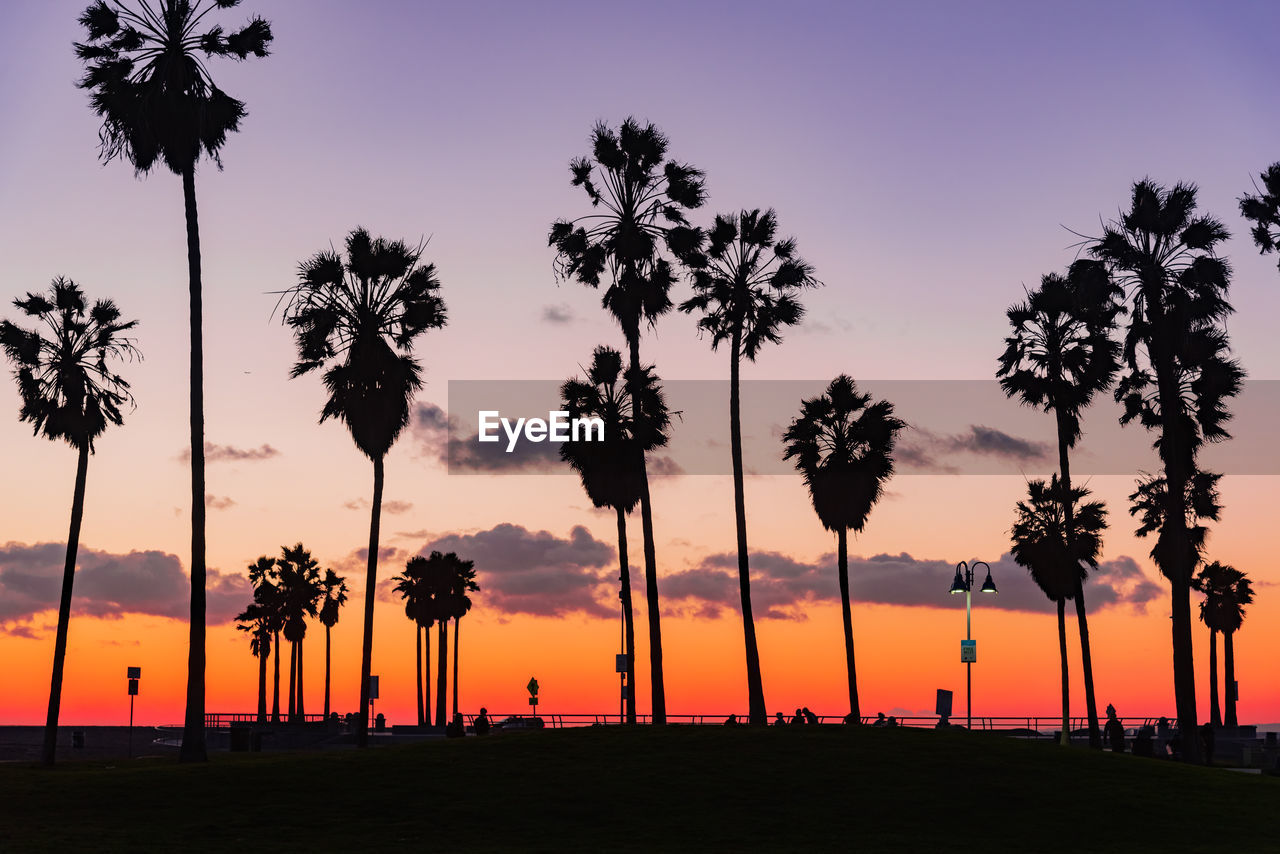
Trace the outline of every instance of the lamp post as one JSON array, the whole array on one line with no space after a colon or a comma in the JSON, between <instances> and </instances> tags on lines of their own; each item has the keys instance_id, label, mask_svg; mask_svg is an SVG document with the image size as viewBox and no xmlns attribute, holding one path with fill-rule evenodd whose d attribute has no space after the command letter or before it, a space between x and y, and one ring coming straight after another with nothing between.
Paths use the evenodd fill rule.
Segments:
<instances>
[{"instance_id":1,"label":"lamp post","mask_svg":"<svg viewBox=\"0 0 1280 854\"><path fill-rule=\"evenodd\" d=\"M949 592L953 594L964 593L966 597L966 637L962 644L962 662L966 664L966 694L967 728L972 729L971 676L971 666L976 660L976 643L971 636L971 593L975 578L976 566L981 565L987 569L986 577L979 591L993 594L998 592L992 579L989 565L983 561L975 561L972 567L963 561L957 565L956 574Z\"/></svg>"}]
</instances>

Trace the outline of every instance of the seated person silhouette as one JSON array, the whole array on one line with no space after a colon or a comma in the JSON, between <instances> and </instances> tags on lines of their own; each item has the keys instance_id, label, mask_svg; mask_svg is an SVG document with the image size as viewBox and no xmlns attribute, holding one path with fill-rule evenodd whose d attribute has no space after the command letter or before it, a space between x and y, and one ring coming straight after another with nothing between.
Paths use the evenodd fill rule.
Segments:
<instances>
[{"instance_id":1,"label":"seated person silhouette","mask_svg":"<svg viewBox=\"0 0 1280 854\"><path fill-rule=\"evenodd\" d=\"M1125 736L1123 724L1118 719L1114 706L1109 704L1107 708L1107 721L1104 729L1104 733L1109 743L1113 753L1123 753L1125 749Z\"/></svg>"},{"instance_id":2,"label":"seated person silhouette","mask_svg":"<svg viewBox=\"0 0 1280 854\"><path fill-rule=\"evenodd\" d=\"M775 716L774 722L773 726L781 726L786 724L787 722L783 713L777 712Z\"/></svg>"},{"instance_id":3,"label":"seated person silhouette","mask_svg":"<svg viewBox=\"0 0 1280 854\"><path fill-rule=\"evenodd\" d=\"M879 712L875 721L873 722L872 726L878 727L882 727L887 725L887 721L885 716L883 712Z\"/></svg>"},{"instance_id":4,"label":"seated person silhouette","mask_svg":"<svg viewBox=\"0 0 1280 854\"><path fill-rule=\"evenodd\" d=\"M801 726L805 723L803 712L800 708L796 708L794 716L790 720L790 724L793 726Z\"/></svg>"},{"instance_id":5,"label":"seated person silhouette","mask_svg":"<svg viewBox=\"0 0 1280 854\"><path fill-rule=\"evenodd\" d=\"M818 724L819 720L815 713L812 712L808 707L804 707L802 711L806 724Z\"/></svg>"},{"instance_id":6,"label":"seated person silhouette","mask_svg":"<svg viewBox=\"0 0 1280 854\"><path fill-rule=\"evenodd\" d=\"M899 724L895 716L890 716L888 719L887 726L891 728L898 727Z\"/></svg>"},{"instance_id":7,"label":"seated person silhouette","mask_svg":"<svg viewBox=\"0 0 1280 854\"><path fill-rule=\"evenodd\" d=\"M475 719L473 725L474 732L479 736L483 736L488 734L490 730L490 722L487 715L487 709L482 707L479 714Z\"/></svg>"},{"instance_id":8,"label":"seated person silhouette","mask_svg":"<svg viewBox=\"0 0 1280 854\"><path fill-rule=\"evenodd\" d=\"M738 726L738 720L736 714L730 714L724 722L723 726Z\"/></svg>"}]
</instances>

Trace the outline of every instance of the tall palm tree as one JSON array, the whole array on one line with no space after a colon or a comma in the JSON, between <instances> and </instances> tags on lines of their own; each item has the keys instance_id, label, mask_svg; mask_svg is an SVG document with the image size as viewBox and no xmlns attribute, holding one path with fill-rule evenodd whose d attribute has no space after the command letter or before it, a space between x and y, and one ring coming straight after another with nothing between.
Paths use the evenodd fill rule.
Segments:
<instances>
[{"instance_id":1,"label":"tall palm tree","mask_svg":"<svg viewBox=\"0 0 1280 854\"><path fill-rule=\"evenodd\" d=\"M283 633L291 645L291 659L289 697L289 721L305 721L303 658L304 642L307 628L306 619L317 617L319 599L322 594L319 564L301 542L292 547L282 547L281 557L276 560L280 581L283 615Z\"/></svg>"},{"instance_id":2,"label":"tall palm tree","mask_svg":"<svg viewBox=\"0 0 1280 854\"><path fill-rule=\"evenodd\" d=\"M266 674L267 662L271 652L270 612L262 603L255 600L240 614L236 617L237 629L249 633L251 654L258 659L258 678L257 723L266 723Z\"/></svg>"},{"instance_id":3,"label":"tall palm tree","mask_svg":"<svg viewBox=\"0 0 1280 854\"><path fill-rule=\"evenodd\" d=\"M1252 583L1245 574L1231 566L1215 561L1204 566L1194 580L1195 589L1206 595L1200 604L1200 617L1210 630L1211 646L1210 667L1211 721L1214 725L1237 727L1234 666L1233 634L1240 628L1245 614L1244 607L1253 601ZM1224 721L1218 707L1216 636L1219 631L1224 635L1224 646L1226 697L1226 715Z\"/></svg>"},{"instance_id":4,"label":"tall palm tree","mask_svg":"<svg viewBox=\"0 0 1280 854\"><path fill-rule=\"evenodd\" d=\"M838 567L851 720L860 721L852 629L847 552L847 531L861 532L894 470L893 451L898 433L907 425L893 415L893 405L886 400L873 401L871 395L859 392L854 381L845 374L834 379L822 395L802 401L801 412L791 423L784 436L785 448L784 459L793 459L806 484L815 510L824 528L838 533Z\"/></svg>"},{"instance_id":5,"label":"tall palm tree","mask_svg":"<svg viewBox=\"0 0 1280 854\"><path fill-rule=\"evenodd\" d=\"M447 628L455 607L452 599L460 573L473 567L473 562L461 560L454 552L445 553L431 552L423 571L424 601L430 617L436 624L438 633L437 654L437 670L435 727L444 727L447 722L448 639Z\"/></svg>"},{"instance_id":6,"label":"tall palm tree","mask_svg":"<svg viewBox=\"0 0 1280 854\"><path fill-rule=\"evenodd\" d=\"M1110 388L1119 369L1120 348L1112 336L1122 295L1100 262L1082 259L1071 265L1066 276L1051 274L1042 277L1040 288L1028 293L1026 301L1008 308L1007 315L1012 330L1000 359L997 375L1005 395L1018 398L1025 404L1053 413L1056 421L1061 489L1056 494L1062 496L1067 553L1073 552L1070 542L1074 535L1073 506L1065 498L1072 495L1069 452L1082 435L1080 416L1096 395ZM1074 599L1080 637L1090 743L1095 750L1103 747L1095 696L1088 625L1083 592L1083 576L1070 575L1076 587L1069 599Z\"/></svg>"},{"instance_id":7,"label":"tall palm tree","mask_svg":"<svg viewBox=\"0 0 1280 854\"><path fill-rule=\"evenodd\" d=\"M56 634L50 693L42 753L43 763L52 765L55 758L62 683L79 536L83 515L88 459L94 451L94 440L103 434L109 424L122 425L122 406L133 403L128 382L108 365L108 359L131 359L139 354L126 333L136 326L136 321L122 321L120 311L111 300L99 300L90 308L80 287L72 281L61 277L53 280L48 296L31 293L13 303L23 314L37 322L36 329L24 329L7 320L0 322L0 347L11 362L22 404L19 420L32 423L34 433L55 441L63 440L76 449L78 456Z\"/></svg>"},{"instance_id":8,"label":"tall palm tree","mask_svg":"<svg viewBox=\"0 0 1280 854\"><path fill-rule=\"evenodd\" d=\"M335 418L345 423L358 449L373 461L374 477L365 594L359 720L357 746L368 745L368 710L380 520L386 455L409 421L411 396L422 386L420 365L411 353L417 336L446 325L446 314L434 265L420 263L424 247L372 237L364 228L357 228L346 238L346 258L332 250L319 252L301 265L298 284L285 293L284 321L294 329L299 358L292 371L293 378L323 367L328 396L320 421Z\"/></svg>"},{"instance_id":9,"label":"tall palm tree","mask_svg":"<svg viewBox=\"0 0 1280 854\"><path fill-rule=\"evenodd\" d=\"M631 375L638 382L641 375L639 344L642 325L652 325L673 307L669 292L676 279L670 256L692 267L700 264L701 231L688 225L685 211L700 207L705 199L702 171L667 157L668 139L657 127L627 118L616 131L600 121L592 130L592 155L570 161L572 184L584 188L594 211L575 220L557 219L549 232L549 245L556 249L556 275L595 288L606 285L601 304L619 323L628 346ZM660 617L651 504L646 471L641 468L640 501L648 605L653 723L666 723ZM633 383L630 391L637 411L642 390Z\"/></svg>"},{"instance_id":10,"label":"tall palm tree","mask_svg":"<svg viewBox=\"0 0 1280 854\"><path fill-rule=\"evenodd\" d=\"M418 717L418 725L423 726L428 722L430 697L425 694L423 681L424 665L423 635L426 635L426 656L427 680L429 685L430 660L430 637L429 630L433 621L430 612L431 603L426 589L427 557L415 556L408 560L403 572L393 578L393 590L404 599L406 617L415 624L416 668L416 690Z\"/></svg>"},{"instance_id":11,"label":"tall palm tree","mask_svg":"<svg viewBox=\"0 0 1280 854\"><path fill-rule=\"evenodd\" d=\"M627 686L626 715L628 724L636 723L635 668L635 634L628 552L626 518L641 499L644 452L667 444L670 417L659 382L651 367L646 367L639 378L641 413L646 423L642 431L636 423L628 382L624 377L621 353L606 346L597 346L594 351L586 380L570 379L561 386L562 407L573 418L599 418L605 424L603 441L571 440L560 445L560 455L580 477L584 490L597 508L613 508L617 519L620 593L623 615Z\"/></svg>"},{"instance_id":12,"label":"tall palm tree","mask_svg":"<svg viewBox=\"0 0 1280 854\"><path fill-rule=\"evenodd\" d=\"M1085 565L1096 568L1102 544L1101 536L1106 527L1106 510L1100 501L1083 502L1090 492L1084 488L1073 488L1068 493L1064 483L1055 475L1047 485L1042 479L1028 482L1028 498L1017 503L1015 521L1011 531L1012 543L1011 553L1015 561L1028 570L1032 578L1050 600L1056 602L1061 671L1062 713L1061 744L1069 745L1069 679L1065 622L1065 602L1076 596L1086 571Z\"/></svg>"},{"instance_id":13,"label":"tall palm tree","mask_svg":"<svg viewBox=\"0 0 1280 854\"><path fill-rule=\"evenodd\" d=\"M246 114L245 103L220 90L208 72L213 57L266 57L273 36L269 24L258 16L232 32L205 20L212 12L239 5L237 0L95 0L80 17L87 39L74 47L86 70L78 85L91 92L91 108L103 120L99 135L102 160L124 159L141 175L161 165L182 178L187 238L190 317L190 419L192 543L188 678L181 761L206 761L204 708L206 573L201 249L194 179L198 161L207 156L221 168L220 152L230 133L236 132Z\"/></svg>"},{"instance_id":14,"label":"tall palm tree","mask_svg":"<svg viewBox=\"0 0 1280 854\"><path fill-rule=\"evenodd\" d=\"M249 568L249 577L254 593L254 599L262 608L271 637L271 647L274 651L274 664L272 712L271 719L272 723L280 723L280 633L283 627L283 600L275 558L260 556Z\"/></svg>"},{"instance_id":15,"label":"tall palm tree","mask_svg":"<svg viewBox=\"0 0 1280 854\"><path fill-rule=\"evenodd\" d=\"M1268 167L1260 176L1263 186L1256 195L1245 195L1239 201L1240 213L1254 224L1251 233L1255 244L1263 255L1276 251L1280 244L1280 161Z\"/></svg>"},{"instance_id":16,"label":"tall palm tree","mask_svg":"<svg viewBox=\"0 0 1280 854\"><path fill-rule=\"evenodd\" d=\"M473 603L468 593L480 592L480 588L476 580L476 572L474 568L474 561L459 560L455 566L455 573L453 587L450 593L450 611L454 622L453 669L453 697L452 714L456 717L459 712L459 698L460 619L470 613Z\"/></svg>"},{"instance_id":17,"label":"tall palm tree","mask_svg":"<svg viewBox=\"0 0 1280 854\"><path fill-rule=\"evenodd\" d=\"M804 314L797 293L804 288L818 286L812 267L795 253L795 239L778 240L776 212L755 210L716 216L705 251L705 263L693 270L694 296L679 306L683 312L700 312L699 331L710 333L713 352L722 342L729 341L730 369L730 402L729 413L740 596L744 632L750 723L761 726L768 722L750 593L750 576L745 506L740 404L740 364L743 357L753 362L764 344L780 342L783 328L798 323Z\"/></svg>"},{"instance_id":18,"label":"tall palm tree","mask_svg":"<svg viewBox=\"0 0 1280 854\"><path fill-rule=\"evenodd\" d=\"M348 588L344 577L338 575L330 568L325 570L323 577L320 582L321 592L321 600L317 616L325 629L325 671L324 716L327 721L331 712L330 700L331 694L331 630L337 624L340 614L340 608L346 603Z\"/></svg>"},{"instance_id":19,"label":"tall palm tree","mask_svg":"<svg viewBox=\"0 0 1280 854\"><path fill-rule=\"evenodd\" d=\"M1123 424L1136 419L1147 429L1158 432L1154 443L1163 469L1165 508L1153 557L1171 586L1174 685L1179 728L1185 733L1196 732L1195 684L1191 629L1190 592L1192 573L1199 559L1188 525L1187 487L1197 471L1197 453L1204 443L1227 439L1228 402L1238 391L1244 373L1231 356L1224 320L1233 310L1228 300L1231 270L1215 250L1229 235L1220 221L1196 211L1196 187L1180 183L1168 190L1146 179L1134 184L1130 207L1088 247L1092 256L1106 264L1114 280L1125 290L1130 316L1123 349L1126 370L1114 394L1124 405ZM1198 763L1201 752L1196 738L1184 739L1183 758Z\"/></svg>"}]
</instances>

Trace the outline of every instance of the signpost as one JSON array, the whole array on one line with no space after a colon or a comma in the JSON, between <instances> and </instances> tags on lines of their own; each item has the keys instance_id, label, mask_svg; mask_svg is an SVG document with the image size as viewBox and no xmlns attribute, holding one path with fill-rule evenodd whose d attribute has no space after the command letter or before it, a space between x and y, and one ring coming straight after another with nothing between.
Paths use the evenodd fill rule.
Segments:
<instances>
[{"instance_id":1,"label":"signpost","mask_svg":"<svg viewBox=\"0 0 1280 854\"><path fill-rule=\"evenodd\" d=\"M535 717L537 713L538 697L537 697L539 686L536 678L532 677L526 687L530 694L529 704L533 709L533 713Z\"/></svg>"},{"instance_id":2,"label":"signpost","mask_svg":"<svg viewBox=\"0 0 1280 854\"><path fill-rule=\"evenodd\" d=\"M131 759L132 753L132 737L134 713L134 697L138 695L140 675L140 667L131 666L127 668L128 694L130 698L129 730L128 739L127 757Z\"/></svg>"},{"instance_id":3,"label":"signpost","mask_svg":"<svg viewBox=\"0 0 1280 854\"><path fill-rule=\"evenodd\" d=\"M370 707L368 711L370 718L368 726L372 728L374 721L374 717L373 712L375 705L374 701L379 697L379 677L376 675L370 675L369 690L369 695Z\"/></svg>"},{"instance_id":4,"label":"signpost","mask_svg":"<svg viewBox=\"0 0 1280 854\"><path fill-rule=\"evenodd\" d=\"M961 663L976 663L977 659L976 646L976 640L970 639L961 639Z\"/></svg>"}]
</instances>

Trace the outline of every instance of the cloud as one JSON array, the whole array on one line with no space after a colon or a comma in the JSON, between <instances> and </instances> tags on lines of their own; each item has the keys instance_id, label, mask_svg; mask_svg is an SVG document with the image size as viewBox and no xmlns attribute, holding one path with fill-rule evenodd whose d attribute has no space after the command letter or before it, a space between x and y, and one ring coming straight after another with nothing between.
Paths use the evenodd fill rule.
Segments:
<instances>
[{"instance_id":1,"label":"cloud","mask_svg":"<svg viewBox=\"0 0 1280 854\"><path fill-rule=\"evenodd\" d=\"M159 551L135 551L119 555L82 546L79 550L72 609L74 615L114 619L131 613L185 620L189 617L190 581L177 556ZM32 637L29 621L35 615L58 607L65 556L65 545L58 543L24 544L12 542L0 547L0 632ZM236 574L225 574L211 568L206 573L207 617L209 624L225 623L234 618L251 596L248 579Z\"/></svg>"},{"instance_id":2,"label":"cloud","mask_svg":"<svg viewBox=\"0 0 1280 854\"><path fill-rule=\"evenodd\" d=\"M553 325L567 325L573 323L576 318L571 306L565 303L551 305L545 305L542 309L541 316L541 320L546 323Z\"/></svg>"},{"instance_id":3,"label":"cloud","mask_svg":"<svg viewBox=\"0 0 1280 854\"><path fill-rule=\"evenodd\" d=\"M235 501L229 497L206 494L206 507L213 510L224 510L236 505Z\"/></svg>"},{"instance_id":4,"label":"cloud","mask_svg":"<svg viewBox=\"0 0 1280 854\"><path fill-rule=\"evenodd\" d=\"M207 441L204 446L205 450L205 462L208 464L220 462L249 462L266 460L277 456L281 453L269 444L264 444L257 448L239 448L228 445L217 445ZM180 461L189 462L191 458L191 453L189 445L178 457Z\"/></svg>"},{"instance_id":5,"label":"cloud","mask_svg":"<svg viewBox=\"0 0 1280 854\"><path fill-rule=\"evenodd\" d=\"M560 460L558 444L547 441L536 443L521 440L509 454L506 450L506 441L480 443L478 432L472 432L464 438L444 410L434 403L417 402L411 414L410 433L423 455L447 466L453 473L488 474L544 473L557 470L568 472L567 466Z\"/></svg>"},{"instance_id":6,"label":"cloud","mask_svg":"<svg viewBox=\"0 0 1280 854\"><path fill-rule=\"evenodd\" d=\"M930 473L959 474L960 467L939 459L959 454L968 454L1018 463L1044 462L1050 458L1051 449L1049 443L1021 438L984 425L970 425L967 429L958 434L940 435L921 428L911 428L895 448L895 458L905 469L918 470L928 469Z\"/></svg>"},{"instance_id":7,"label":"cloud","mask_svg":"<svg viewBox=\"0 0 1280 854\"><path fill-rule=\"evenodd\" d=\"M546 531L531 531L519 525L503 523L490 529L471 533L449 533L428 542L419 553L426 554L432 551L457 552L461 557L475 561L481 591L479 607L508 614L522 613L543 616L562 616L572 613L608 618L615 614L611 601L616 595L616 556L612 545L594 538L586 528L576 525L565 538Z\"/></svg>"},{"instance_id":8,"label":"cloud","mask_svg":"<svg viewBox=\"0 0 1280 854\"><path fill-rule=\"evenodd\" d=\"M947 591L956 569L951 561L916 558L904 552L896 555L849 556L851 597L854 602L945 608L949 604ZM761 617L803 620L809 605L839 602L835 554L828 553L809 563L777 552L756 552L751 555L753 607ZM683 609L673 608L673 612L703 616L717 616L740 612L736 553L709 555L688 569L667 575L661 582L662 595L669 604L682 599ZM1125 605L1144 613L1147 603L1163 594L1163 587L1147 577L1133 558L1123 556L1102 563L1085 584L1086 603L1094 610ZM1048 614L1055 608L1025 572L1008 554L991 563L993 579L999 591L995 596L982 596L983 607Z\"/></svg>"},{"instance_id":9,"label":"cloud","mask_svg":"<svg viewBox=\"0 0 1280 854\"><path fill-rule=\"evenodd\" d=\"M410 511L414 506L412 502L396 500L384 500L382 504L382 511L387 514L398 515ZM349 510L365 510L371 508L371 502L364 498L358 498L343 503L343 507Z\"/></svg>"}]
</instances>

